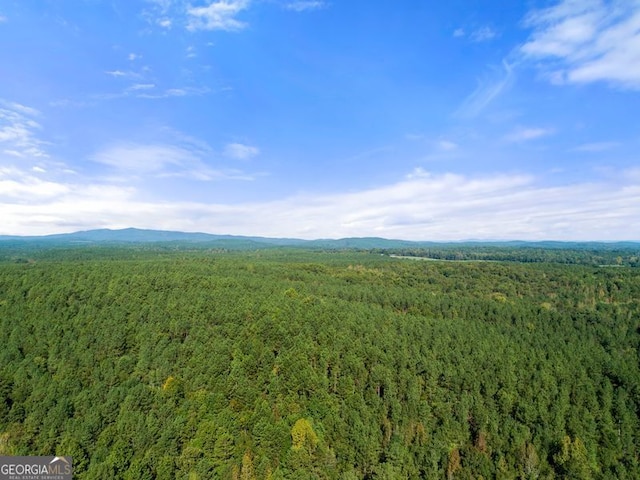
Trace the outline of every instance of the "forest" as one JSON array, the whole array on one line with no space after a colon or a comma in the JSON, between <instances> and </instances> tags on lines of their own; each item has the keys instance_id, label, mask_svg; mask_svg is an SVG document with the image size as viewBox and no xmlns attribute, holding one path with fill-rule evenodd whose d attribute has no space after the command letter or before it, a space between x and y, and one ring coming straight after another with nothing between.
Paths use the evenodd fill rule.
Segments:
<instances>
[{"instance_id":1,"label":"forest","mask_svg":"<svg viewBox=\"0 0 640 480\"><path fill-rule=\"evenodd\" d=\"M640 272L638 255L539 249L520 252L491 249L462 257L421 262L400 256L421 256L425 252L283 248L248 250L111 247L4 252L0 258L0 455L72 455L76 478L83 479L426 479L640 479Z\"/></svg>"}]
</instances>

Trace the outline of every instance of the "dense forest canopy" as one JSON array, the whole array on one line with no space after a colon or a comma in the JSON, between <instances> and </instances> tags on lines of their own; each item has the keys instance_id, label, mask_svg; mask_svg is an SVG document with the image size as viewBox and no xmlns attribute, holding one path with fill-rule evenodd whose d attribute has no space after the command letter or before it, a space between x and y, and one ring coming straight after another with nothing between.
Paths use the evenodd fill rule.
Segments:
<instances>
[{"instance_id":1,"label":"dense forest canopy","mask_svg":"<svg viewBox=\"0 0 640 480\"><path fill-rule=\"evenodd\" d=\"M5 249L0 267L0 455L72 455L78 479L218 478L223 479L605 478L640 478L640 269L632 268L635 252L582 252L581 261L563 261L582 250L488 250L497 262L417 261L387 255L424 256L425 252L276 249L241 251L163 247ZM487 252L467 250L463 259L487 259Z\"/></svg>"}]
</instances>

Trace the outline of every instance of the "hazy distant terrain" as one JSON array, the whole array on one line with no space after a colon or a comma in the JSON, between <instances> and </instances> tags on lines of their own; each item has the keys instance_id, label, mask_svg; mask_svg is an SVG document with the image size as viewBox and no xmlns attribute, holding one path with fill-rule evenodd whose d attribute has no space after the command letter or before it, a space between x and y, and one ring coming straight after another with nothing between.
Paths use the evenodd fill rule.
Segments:
<instances>
[{"instance_id":1,"label":"hazy distant terrain","mask_svg":"<svg viewBox=\"0 0 640 480\"><path fill-rule=\"evenodd\" d=\"M10 258L28 250L32 255L41 248L44 255L52 248L105 247L136 247L144 249L176 249L180 250L199 249L250 250L287 247L322 250L358 250L376 253L450 260L501 260L508 261L573 263L597 265L640 265L640 242L569 242L547 241L532 242L518 241L466 241L445 243L441 242L396 240L372 237L366 238L325 239L307 240L284 238L253 237L138 229L130 228L119 230L104 229L43 236L0 236L0 255Z\"/></svg>"}]
</instances>

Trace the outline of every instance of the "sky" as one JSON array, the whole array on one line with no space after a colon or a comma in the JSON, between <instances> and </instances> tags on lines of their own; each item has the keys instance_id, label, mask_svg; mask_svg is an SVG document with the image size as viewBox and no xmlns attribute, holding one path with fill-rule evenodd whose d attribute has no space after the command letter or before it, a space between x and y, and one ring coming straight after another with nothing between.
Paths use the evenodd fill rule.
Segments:
<instances>
[{"instance_id":1,"label":"sky","mask_svg":"<svg viewBox=\"0 0 640 480\"><path fill-rule=\"evenodd\" d=\"M101 228L143 228L271 237L317 238L374 237L431 241L482 240L640 240L640 0L453 0L442 2L411 0L5 0L0 3L0 235L40 235Z\"/></svg>"}]
</instances>

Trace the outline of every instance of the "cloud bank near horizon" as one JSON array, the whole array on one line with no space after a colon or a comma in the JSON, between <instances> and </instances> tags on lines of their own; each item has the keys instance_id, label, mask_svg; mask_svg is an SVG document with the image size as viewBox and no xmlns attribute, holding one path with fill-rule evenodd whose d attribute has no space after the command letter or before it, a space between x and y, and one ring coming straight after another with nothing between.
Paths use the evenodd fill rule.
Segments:
<instances>
[{"instance_id":1,"label":"cloud bank near horizon","mask_svg":"<svg viewBox=\"0 0 640 480\"><path fill-rule=\"evenodd\" d=\"M291 237L307 239L374 236L412 240L435 240L439 241L468 239L503 240L640 240L640 171L623 172L626 181L622 187L606 181L544 187L532 176L507 174L488 176L473 176L454 174L430 174L420 169L395 182L355 192L297 194L271 201L231 204L217 203L144 201L134 187L104 184L58 183L41 180L37 171L27 171L0 169L0 215L4 219L1 234L36 235L99 228L123 228L130 227L272 237Z\"/></svg>"}]
</instances>

